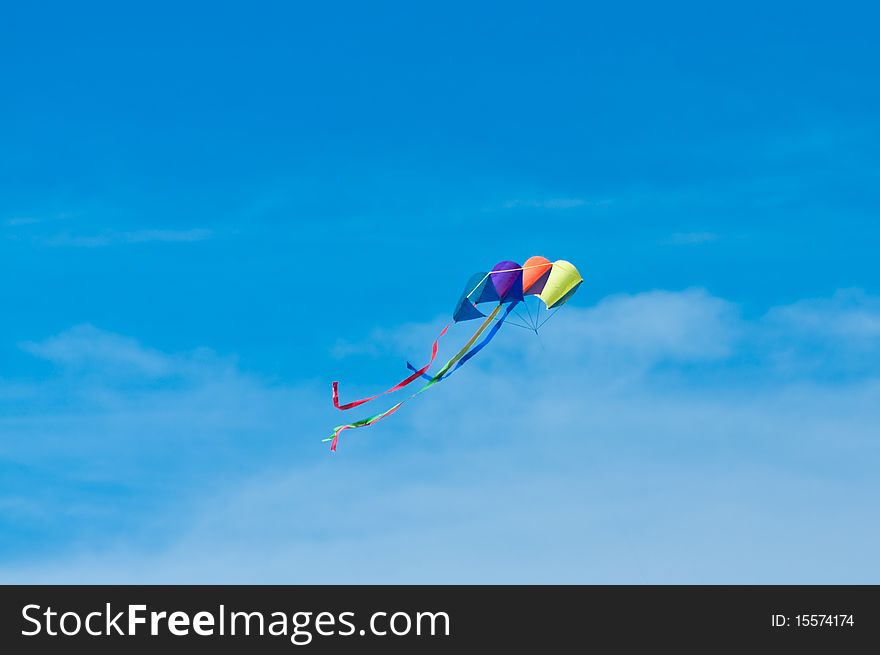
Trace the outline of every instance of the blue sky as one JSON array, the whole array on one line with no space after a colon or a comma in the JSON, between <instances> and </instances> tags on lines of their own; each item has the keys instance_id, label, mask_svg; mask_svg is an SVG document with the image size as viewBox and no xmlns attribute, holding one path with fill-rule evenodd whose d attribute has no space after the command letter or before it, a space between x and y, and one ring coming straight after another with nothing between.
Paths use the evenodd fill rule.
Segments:
<instances>
[{"instance_id":1,"label":"blue sky","mask_svg":"<svg viewBox=\"0 0 880 655\"><path fill-rule=\"evenodd\" d=\"M879 582L880 424L880 223L877 219L880 134L875 10L866 4L740 3L730 10L693 4L446 3L439 5L326 3L310 9L283 3L154 3L149 6L59 5L7 8L0 36L0 307L0 579L9 581L396 582ZM344 396L380 390L401 378L405 358L422 360L469 275L503 260L535 255L572 260L585 272L586 284L537 339L508 329L461 372L382 424L347 435L333 457L319 441L340 418L329 399L329 381L340 378Z\"/></svg>"}]
</instances>

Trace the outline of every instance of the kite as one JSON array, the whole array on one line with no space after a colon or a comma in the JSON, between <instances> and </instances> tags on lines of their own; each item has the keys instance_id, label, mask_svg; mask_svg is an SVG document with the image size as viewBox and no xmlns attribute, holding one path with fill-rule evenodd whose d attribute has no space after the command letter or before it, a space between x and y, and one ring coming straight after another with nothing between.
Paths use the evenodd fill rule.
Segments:
<instances>
[{"instance_id":1,"label":"kite","mask_svg":"<svg viewBox=\"0 0 880 655\"><path fill-rule=\"evenodd\" d=\"M369 426L396 412L406 402L426 391L437 383L447 379L488 344L498 332L504 322L537 332L576 291L583 279L575 266L566 260L550 261L542 256L532 256L521 266L513 261L501 261L488 272L479 272L472 275L455 305L451 322L442 328L433 343L429 362L420 368L406 362L411 374L387 390L368 397L342 404L339 399L338 381L332 382L332 397L334 406L341 411L349 410L404 388L419 379L428 381L420 389L386 410L356 421L335 427L331 436L322 441L331 442L330 451L336 451L340 435L343 431ZM432 375L428 373L437 355L440 340L453 324L483 318L478 328L461 349Z\"/></svg>"}]
</instances>

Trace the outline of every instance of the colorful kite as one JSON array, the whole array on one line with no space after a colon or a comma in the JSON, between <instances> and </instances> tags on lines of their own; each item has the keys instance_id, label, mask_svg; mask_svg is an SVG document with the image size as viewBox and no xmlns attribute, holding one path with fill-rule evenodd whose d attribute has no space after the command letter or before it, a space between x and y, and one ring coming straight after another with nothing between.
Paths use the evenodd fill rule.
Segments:
<instances>
[{"instance_id":1,"label":"colorful kite","mask_svg":"<svg viewBox=\"0 0 880 655\"><path fill-rule=\"evenodd\" d=\"M332 382L333 405L340 410L348 410L405 387L419 378L427 380L426 384L413 394L384 411L354 422L335 427L332 436L323 440L331 442L330 451L336 451L341 432L371 425L397 411L403 404L451 375L489 343L505 322L537 332L574 293L582 282L582 277L574 265L564 260L550 261L543 257L535 256L528 259L522 266L512 261L501 261L488 272L475 273L470 279L455 306L451 323L445 326L434 341L429 362L419 369L407 362L412 374L387 390L369 397L343 404L339 403L338 382ZM452 324L480 318L484 319L480 326L462 348L433 375L427 374L436 356L440 339ZM481 306L494 306L488 314L481 310ZM484 334L482 341L476 341Z\"/></svg>"}]
</instances>

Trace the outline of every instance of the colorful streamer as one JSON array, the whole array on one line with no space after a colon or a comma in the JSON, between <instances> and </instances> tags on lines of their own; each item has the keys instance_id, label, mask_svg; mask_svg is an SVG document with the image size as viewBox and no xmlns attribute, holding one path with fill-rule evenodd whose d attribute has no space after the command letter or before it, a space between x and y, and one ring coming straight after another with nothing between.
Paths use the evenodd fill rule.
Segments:
<instances>
[{"instance_id":1,"label":"colorful streamer","mask_svg":"<svg viewBox=\"0 0 880 655\"><path fill-rule=\"evenodd\" d=\"M443 377L444 380L449 378L454 372L486 346L494 337L497 334L505 320L513 310L517 303L515 302L509 305L503 315L496 323L483 340L472 348L455 366L452 370ZM418 372L411 363L407 361L407 367L411 370L419 373L423 379L431 380L431 377L423 372Z\"/></svg>"},{"instance_id":2,"label":"colorful streamer","mask_svg":"<svg viewBox=\"0 0 880 655\"><path fill-rule=\"evenodd\" d=\"M333 403L336 408L340 410L347 410L353 408L387 394L401 389L420 377L427 372L434 360L437 353L439 340L447 331L450 325L446 325L441 331L433 343L431 355L429 362L422 368L418 370L413 369L414 373L394 386L385 391L378 394L342 405L339 404L338 391L338 381L332 382Z\"/></svg>"},{"instance_id":3,"label":"colorful streamer","mask_svg":"<svg viewBox=\"0 0 880 655\"><path fill-rule=\"evenodd\" d=\"M409 397L385 411L368 418L334 428L334 436L323 441L331 440L331 451L336 451L339 435L343 431L368 426L395 412L404 403L425 391L439 381L447 371L465 355L467 351L485 329L495 318L502 306L499 304L460 351L442 367L440 371L423 387Z\"/></svg>"},{"instance_id":4,"label":"colorful streamer","mask_svg":"<svg viewBox=\"0 0 880 655\"><path fill-rule=\"evenodd\" d=\"M453 311L453 324L481 317L485 320L461 349L432 376L427 373L436 358L440 338L445 335L451 324L443 328L433 343L429 362L419 369L407 362L412 374L383 392L343 404L339 402L338 382L332 382L333 406L340 410L348 410L404 388L420 377L427 381L423 387L385 411L357 421L335 427L332 436L322 440L331 442L330 451L336 451L340 435L343 431L369 426L396 412L403 404L450 376L491 342L517 305L532 297L539 300L534 317L530 311L528 321L517 312L518 319L530 325L507 321L536 332L546 321L538 323L539 310L544 307L550 310L559 307L569 300L584 280L574 265L564 260L551 261L543 257L537 256L528 259L523 266L508 260L499 262L488 272L475 273L470 278ZM492 328L478 344L477 341L499 314L503 307L504 312ZM493 310L487 315L480 310L480 304L497 303Z\"/></svg>"}]
</instances>

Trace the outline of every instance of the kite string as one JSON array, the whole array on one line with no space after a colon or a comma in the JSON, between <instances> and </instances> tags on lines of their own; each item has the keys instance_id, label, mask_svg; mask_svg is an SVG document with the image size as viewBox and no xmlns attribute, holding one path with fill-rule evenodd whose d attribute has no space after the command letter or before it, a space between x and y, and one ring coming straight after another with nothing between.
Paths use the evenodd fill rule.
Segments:
<instances>
[{"instance_id":1,"label":"kite string","mask_svg":"<svg viewBox=\"0 0 880 655\"><path fill-rule=\"evenodd\" d=\"M523 301L523 306L524 306L529 317L530 324L533 329L536 330L537 328L537 321L532 318L532 314L527 303Z\"/></svg>"},{"instance_id":2,"label":"kite string","mask_svg":"<svg viewBox=\"0 0 880 655\"><path fill-rule=\"evenodd\" d=\"M559 309L561 305L556 307L550 312L548 314L538 327L538 329L548 322L555 314Z\"/></svg>"}]
</instances>

